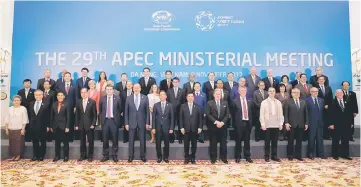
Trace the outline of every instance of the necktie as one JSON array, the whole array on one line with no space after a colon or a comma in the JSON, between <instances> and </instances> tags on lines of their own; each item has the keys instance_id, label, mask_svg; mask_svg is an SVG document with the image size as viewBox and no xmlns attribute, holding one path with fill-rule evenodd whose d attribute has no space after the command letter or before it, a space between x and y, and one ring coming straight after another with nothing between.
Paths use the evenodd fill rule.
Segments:
<instances>
[{"instance_id":1,"label":"necktie","mask_svg":"<svg viewBox=\"0 0 361 187\"><path fill-rule=\"evenodd\" d=\"M195 83L190 82L191 89L193 89L193 84Z\"/></svg>"},{"instance_id":2,"label":"necktie","mask_svg":"<svg viewBox=\"0 0 361 187\"><path fill-rule=\"evenodd\" d=\"M125 88L125 84L126 83L122 82L123 91Z\"/></svg>"},{"instance_id":3,"label":"necktie","mask_svg":"<svg viewBox=\"0 0 361 187\"><path fill-rule=\"evenodd\" d=\"M339 102L342 112L344 112L344 105L342 101L343 100L339 100Z\"/></svg>"},{"instance_id":4,"label":"necktie","mask_svg":"<svg viewBox=\"0 0 361 187\"><path fill-rule=\"evenodd\" d=\"M325 96L325 92L324 87L322 84L321 89L323 96Z\"/></svg>"},{"instance_id":5,"label":"necktie","mask_svg":"<svg viewBox=\"0 0 361 187\"><path fill-rule=\"evenodd\" d=\"M38 114L40 107L40 102L39 101L35 102L37 103L36 106L36 116Z\"/></svg>"},{"instance_id":6,"label":"necktie","mask_svg":"<svg viewBox=\"0 0 361 187\"><path fill-rule=\"evenodd\" d=\"M177 93L178 89L176 87L174 90L175 97L177 97Z\"/></svg>"},{"instance_id":7,"label":"necktie","mask_svg":"<svg viewBox=\"0 0 361 187\"><path fill-rule=\"evenodd\" d=\"M131 94L130 90L127 91L127 96L130 96Z\"/></svg>"},{"instance_id":8,"label":"necktie","mask_svg":"<svg viewBox=\"0 0 361 187\"><path fill-rule=\"evenodd\" d=\"M192 104L189 104L189 107L190 115L192 115Z\"/></svg>"},{"instance_id":9,"label":"necktie","mask_svg":"<svg viewBox=\"0 0 361 187\"><path fill-rule=\"evenodd\" d=\"M135 99L136 110L138 111L139 107L139 103L138 105L139 101L139 95L137 95Z\"/></svg>"},{"instance_id":10,"label":"necktie","mask_svg":"<svg viewBox=\"0 0 361 187\"><path fill-rule=\"evenodd\" d=\"M167 78L167 87L170 88L170 82Z\"/></svg>"},{"instance_id":11,"label":"necktie","mask_svg":"<svg viewBox=\"0 0 361 187\"><path fill-rule=\"evenodd\" d=\"M255 80L255 76L252 76L252 78L254 85L256 84Z\"/></svg>"},{"instance_id":12,"label":"necktie","mask_svg":"<svg viewBox=\"0 0 361 187\"><path fill-rule=\"evenodd\" d=\"M86 100L83 100L83 110L85 114L86 108L86 104L87 106Z\"/></svg>"},{"instance_id":13,"label":"necktie","mask_svg":"<svg viewBox=\"0 0 361 187\"><path fill-rule=\"evenodd\" d=\"M147 88L148 82L148 77L146 77L145 80L145 85Z\"/></svg>"},{"instance_id":14,"label":"necktie","mask_svg":"<svg viewBox=\"0 0 361 187\"><path fill-rule=\"evenodd\" d=\"M46 90L44 93L44 99L46 99L48 95Z\"/></svg>"},{"instance_id":15,"label":"necktie","mask_svg":"<svg viewBox=\"0 0 361 187\"><path fill-rule=\"evenodd\" d=\"M304 88L306 93L308 93L308 91L307 84L304 84L303 86Z\"/></svg>"},{"instance_id":16,"label":"necktie","mask_svg":"<svg viewBox=\"0 0 361 187\"><path fill-rule=\"evenodd\" d=\"M317 99L318 98L314 98L314 103L316 106L319 111L319 105Z\"/></svg>"},{"instance_id":17,"label":"necktie","mask_svg":"<svg viewBox=\"0 0 361 187\"><path fill-rule=\"evenodd\" d=\"M66 84L66 94L68 94L69 90L69 86L70 85Z\"/></svg>"},{"instance_id":18,"label":"necktie","mask_svg":"<svg viewBox=\"0 0 361 187\"><path fill-rule=\"evenodd\" d=\"M262 90L260 90L262 97L263 100L264 98L264 91Z\"/></svg>"},{"instance_id":19,"label":"necktie","mask_svg":"<svg viewBox=\"0 0 361 187\"><path fill-rule=\"evenodd\" d=\"M199 96L199 93L196 93L196 96Z\"/></svg>"},{"instance_id":20,"label":"necktie","mask_svg":"<svg viewBox=\"0 0 361 187\"><path fill-rule=\"evenodd\" d=\"M107 110L107 118L111 118L111 98L113 97L108 97Z\"/></svg>"},{"instance_id":21,"label":"necktie","mask_svg":"<svg viewBox=\"0 0 361 187\"><path fill-rule=\"evenodd\" d=\"M233 86L233 82L229 82L230 87L232 90Z\"/></svg>"},{"instance_id":22,"label":"necktie","mask_svg":"<svg viewBox=\"0 0 361 187\"><path fill-rule=\"evenodd\" d=\"M83 77L83 88L85 85L86 79L87 78Z\"/></svg>"},{"instance_id":23,"label":"necktie","mask_svg":"<svg viewBox=\"0 0 361 187\"><path fill-rule=\"evenodd\" d=\"M164 115L165 109L165 103L162 102L161 105L162 111L163 116Z\"/></svg>"},{"instance_id":24,"label":"necktie","mask_svg":"<svg viewBox=\"0 0 361 187\"><path fill-rule=\"evenodd\" d=\"M248 120L248 113L246 104L246 100L243 98L242 100L243 104L242 108L244 119Z\"/></svg>"},{"instance_id":25,"label":"necktie","mask_svg":"<svg viewBox=\"0 0 361 187\"><path fill-rule=\"evenodd\" d=\"M300 106L298 100L296 100L296 103L297 109L300 109Z\"/></svg>"},{"instance_id":26,"label":"necktie","mask_svg":"<svg viewBox=\"0 0 361 187\"><path fill-rule=\"evenodd\" d=\"M220 101L216 101L217 109L218 115L218 119L220 116Z\"/></svg>"},{"instance_id":27,"label":"necktie","mask_svg":"<svg viewBox=\"0 0 361 187\"><path fill-rule=\"evenodd\" d=\"M271 76L269 79L270 82L270 86L273 87L273 80Z\"/></svg>"}]
</instances>

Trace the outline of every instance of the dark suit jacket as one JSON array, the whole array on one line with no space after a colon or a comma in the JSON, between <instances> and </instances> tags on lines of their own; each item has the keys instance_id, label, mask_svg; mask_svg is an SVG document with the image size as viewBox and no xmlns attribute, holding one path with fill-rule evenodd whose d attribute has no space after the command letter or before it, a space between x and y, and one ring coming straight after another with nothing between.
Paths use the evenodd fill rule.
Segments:
<instances>
[{"instance_id":1,"label":"dark suit jacket","mask_svg":"<svg viewBox=\"0 0 361 187\"><path fill-rule=\"evenodd\" d=\"M65 130L65 128L69 128L70 127L71 119L71 115L73 111L73 107L70 106L67 102L63 102L59 112L58 111L58 102L56 102L52 104L52 105L50 113L50 126L54 131L58 127L63 130Z\"/></svg>"},{"instance_id":2,"label":"dark suit jacket","mask_svg":"<svg viewBox=\"0 0 361 187\"><path fill-rule=\"evenodd\" d=\"M84 113L83 103L83 99L81 99L77 100L76 105L76 116L75 125L78 126L79 130L81 130L85 129L86 131L90 130L90 126L93 125L94 125L95 127L97 118L96 103L91 99L89 97L87 103L86 108Z\"/></svg>"},{"instance_id":3,"label":"dark suit jacket","mask_svg":"<svg viewBox=\"0 0 361 187\"><path fill-rule=\"evenodd\" d=\"M204 111L206 107L207 102L206 95L202 92L200 92L200 93L197 97L195 93L194 94L194 103L198 104L199 105L202 112L204 115Z\"/></svg>"},{"instance_id":4,"label":"dark suit jacket","mask_svg":"<svg viewBox=\"0 0 361 187\"><path fill-rule=\"evenodd\" d=\"M228 104L229 102L230 95L229 92L227 90L223 89L223 95L224 93L223 100L226 101ZM214 100L214 91L215 90L211 91L209 97L211 97L207 99L210 100Z\"/></svg>"},{"instance_id":5,"label":"dark suit jacket","mask_svg":"<svg viewBox=\"0 0 361 187\"><path fill-rule=\"evenodd\" d=\"M134 102L134 95L127 97L126 101L125 110L124 115L125 113L125 120L124 124L129 126L130 129L135 129L138 127L142 129L146 129L146 124L150 125L150 121L149 104L148 97L142 94L140 94L140 102L138 110L136 110L136 106Z\"/></svg>"},{"instance_id":6,"label":"dark suit jacket","mask_svg":"<svg viewBox=\"0 0 361 187\"><path fill-rule=\"evenodd\" d=\"M85 85L84 83L83 85L83 77L81 77L77 79L76 84L76 98L79 99L81 98L80 92L82 88L85 88L89 89L88 82L93 79L90 79L92 78L86 77Z\"/></svg>"},{"instance_id":7,"label":"dark suit jacket","mask_svg":"<svg viewBox=\"0 0 361 187\"><path fill-rule=\"evenodd\" d=\"M324 87L325 91L325 96L322 92L321 88L319 87L317 87L319 92L318 93L318 97L322 98L323 100L324 98L325 105L330 105L332 103L333 97L332 89L328 86L326 86Z\"/></svg>"},{"instance_id":8,"label":"dark suit jacket","mask_svg":"<svg viewBox=\"0 0 361 187\"><path fill-rule=\"evenodd\" d=\"M288 99L284 106L284 121L285 123L289 123L293 128L297 127L302 128L309 124L309 120L307 108L306 103L304 100L299 99L300 109L297 107L293 98L289 98L291 99Z\"/></svg>"},{"instance_id":9,"label":"dark suit jacket","mask_svg":"<svg viewBox=\"0 0 361 187\"><path fill-rule=\"evenodd\" d=\"M295 80L291 81L292 88L295 88L296 85L300 84L300 80L299 82L296 78Z\"/></svg>"},{"instance_id":10,"label":"dark suit jacket","mask_svg":"<svg viewBox=\"0 0 361 187\"><path fill-rule=\"evenodd\" d=\"M121 92L120 91L120 95L121 101L122 101L121 106L123 112L123 114L125 110L125 106L126 100L128 96L127 95L127 91L126 90ZM131 92L131 96L133 93L134 92ZM124 117L124 113L123 115Z\"/></svg>"},{"instance_id":11,"label":"dark suit jacket","mask_svg":"<svg viewBox=\"0 0 361 187\"><path fill-rule=\"evenodd\" d=\"M297 88L300 90L300 97L301 99L305 99L310 96L310 90L312 87L312 85L311 84L307 84L307 92L305 89L302 84L299 84L294 87Z\"/></svg>"},{"instance_id":12,"label":"dark suit jacket","mask_svg":"<svg viewBox=\"0 0 361 187\"><path fill-rule=\"evenodd\" d=\"M239 85L236 85L238 86L232 88L230 95L230 100L232 103L234 99L238 97L239 97ZM249 89L247 89L247 91L246 96L247 100L252 100L254 92Z\"/></svg>"},{"instance_id":13,"label":"dark suit jacket","mask_svg":"<svg viewBox=\"0 0 361 187\"><path fill-rule=\"evenodd\" d=\"M28 117L29 115L29 106L30 102L31 102L35 101L34 92L37 90L30 88L29 90L27 98L25 95L25 88L20 90L19 90L17 94L17 95L21 96L22 100L21 101L21 105L25 107L27 109Z\"/></svg>"},{"instance_id":14,"label":"dark suit jacket","mask_svg":"<svg viewBox=\"0 0 361 187\"><path fill-rule=\"evenodd\" d=\"M126 91L127 87L126 89L126 82L124 88L123 90L123 88L122 81L121 81L117 83L115 87L116 90L120 92Z\"/></svg>"},{"instance_id":15,"label":"dark suit jacket","mask_svg":"<svg viewBox=\"0 0 361 187\"><path fill-rule=\"evenodd\" d=\"M162 113L161 102L159 102L154 104L152 115L152 129L157 129L155 130L159 131L163 130L164 133L169 133L169 130L174 130L174 114L172 104L168 102L166 102L164 112L164 114Z\"/></svg>"},{"instance_id":16,"label":"dark suit jacket","mask_svg":"<svg viewBox=\"0 0 361 187\"><path fill-rule=\"evenodd\" d=\"M167 80L168 79L165 79L161 81L160 84L160 90L164 90L166 93L168 89ZM172 79L170 81L170 88L173 88Z\"/></svg>"},{"instance_id":17,"label":"dark suit jacket","mask_svg":"<svg viewBox=\"0 0 361 187\"><path fill-rule=\"evenodd\" d=\"M330 125L335 125L335 130L340 130L344 132L348 133L353 122L354 117L353 114L352 108L350 103L343 99L344 105L344 111L342 111L337 98L335 98L332 103L330 107L330 114L331 112L330 118L331 116Z\"/></svg>"},{"instance_id":18,"label":"dark suit jacket","mask_svg":"<svg viewBox=\"0 0 361 187\"><path fill-rule=\"evenodd\" d=\"M167 90L167 101L171 103L172 103L173 111L176 114L174 115L178 115L179 113L181 103L182 105L185 101L185 97L184 90L180 88L178 88L177 98L176 96L175 98L174 89L174 88Z\"/></svg>"},{"instance_id":19,"label":"dark suit jacket","mask_svg":"<svg viewBox=\"0 0 361 187\"><path fill-rule=\"evenodd\" d=\"M261 79L259 76L255 75L255 83L254 85L252 77L253 76L249 75L245 78L246 80L246 85L248 89L249 90L253 93L255 90L259 89L258 86L258 84Z\"/></svg>"},{"instance_id":20,"label":"dark suit jacket","mask_svg":"<svg viewBox=\"0 0 361 187\"><path fill-rule=\"evenodd\" d=\"M65 82L63 84L59 85L59 91L62 91L65 95L64 103L65 102L67 102L70 106L70 107L74 108L75 107L76 99L76 93L77 89L73 84L71 81L70 86L68 93L68 94L66 93Z\"/></svg>"},{"instance_id":21,"label":"dark suit jacket","mask_svg":"<svg viewBox=\"0 0 361 187\"><path fill-rule=\"evenodd\" d=\"M314 75L310 77L310 82L309 83L314 87L318 87L317 77L318 79L317 75ZM325 77L325 81L324 85L327 86L329 86L329 80L327 76L323 75Z\"/></svg>"},{"instance_id":22,"label":"dark suit jacket","mask_svg":"<svg viewBox=\"0 0 361 187\"><path fill-rule=\"evenodd\" d=\"M259 112L261 104L262 101L268 98L268 92L264 90L264 98L262 98L262 95L259 89L255 91L254 90L253 99L255 106L254 105L255 109L255 110Z\"/></svg>"},{"instance_id":23,"label":"dark suit jacket","mask_svg":"<svg viewBox=\"0 0 361 187\"><path fill-rule=\"evenodd\" d=\"M56 80L55 87L55 91L59 91L60 86L63 84L64 84L64 82L63 78L60 78ZM71 82L73 82L72 78L70 81Z\"/></svg>"},{"instance_id":24,"label":"dark suit jacket","mask_svg":"<svg viewBox=\"0 0 361 187\"><path fill-rule=\"evenodd\" d=\"M156 84L156 80L152 77L149 77L148 83L146 87L145 84L145 79L146 78L142 77L138 80L138 82L141 86L141 94L145 95L146 97L149 94L151 87L153 84Z\"/></svg>"},{"instance_id":25,"label":"dark suit jacket","mask_svg":"<svg viewBox=\"0 0 361 187\"><path fill-rule=\"evenodd\" d=\"M220 114L218 118L218 115L217 108L215 100L212 100L207 102L206 110L205 114L206 113L208 129L213 130L217 129L215 122L216 121L222 122L225 124L221 127L223 128L227 128L227 125L226 125L230 115L230 110L228 105L227 102L225 102L221 100L220 107Z\"/></svg>"},{"instance_id":26,"label":"dark suit jacket","mask_svg":"<svg viewBox=\"0 0 361 187\"><path fill-rule=\"evenodd\" d=\"M44 89L43 85L45 81L45 78L41 78L40 80L39 78L37 85L37 89L39 89L43 91L44 91ZM51 90L55 90L56 83L55 80L51 79L50 78L50 83L51 87L50 88Z\"/></svg>"},{"instance_id":27,"label":"dark suit jacket","mask_svg":"<svg viewBox=\"0 0 361 187\"><path fill-rule=\"evenodd\" d=\"M42 102L40 108L37 115L35 112L34 107L36 104L36 102L34 101L29 104L29 114L30 112L29 119L29 125L32 132L35 133L33 136L37 136L44 137L46 136L46 130L50 123L50 110L49 110L52 103L46 103Z\"/></svg>"},{"instance_id":28,"label":"dark suit jacket","mask_svg":"<svg viewBox=\"0 0 361 187\"><path fill-rule=\"evenodd\" d=\"M347 96L344 91L344 95L344 100L348 102L350 106L350 111L351 109L352 113L358 113L358 106L356 93L352 91L348 91L348 95Z\"/></svg>"},{"instance_id":29,"label":"dark suit jacket","mask_svg":"<svg viewBox=\"0 0 361 187\"><path fill-rule=\"evenodd\" d=\"M232 110L233 122L234 125L244 127L243 118L243 112L240 97L237 97L237 98L233 100L231 110ZM252 117L253 113L254 105L253 101L249 100L250 101L247 101L248 119L249 124L248 122L249 127L252 127L253 121Z\"/></svg>"},{"instance_id":30,"label":"dark suit jacket","mask_svg":"<svg viewBox=\"0 0 361 187\"><path fill-rule=\"evenodd\" d=\"M204 92L207 96L207 101L211 100L210 99L211 92L216 88L216 81L214 81L214 88L212 88L210 81L208 81L204 83L202 88L203 94Z\"/></svg>"},{"instance_id":31,"label":"dark suit jacket","mask_svg":"<svg viewBox=\"0 0 361 187\"><path fill-rule=\"evenodd\" d=\"M115 122L119 127L120 125L120 115L122 112L121 104L121 100L119 96L113 95L113 115ZM101 124L104 124L106 118L107 106L107 96L103 96L100 101L99 106L99 111L100 115L99 115L101 122Z\"/></svg>"},{"instance_id":32,"label":"dark suit jacket","mask_svg":"<svg viewBox=\"0 0 361 187\"><path fill-rule=\"evenodd\" d=\"M201 130L202 128L202 118L203 114L201 111L200 106L199 106L195 103L193 103L192 114L190 114L189 106L187 101L186 103L182 104L180 110L180 127L181 129L184 128L185 132L197 132L199 127Z\"/></svg>"},{"instance_id":33,"label":"dark suit jacket","mask_svg":"<svg viewBox=\"0 0 361 187\"><path fill-rule=\"evenodd\" d=\"M194 83L196 82L193 82L193 90L190 84L190 82L188 82L183 85L183 90L184 88L185 94L186 94L194 92Z\"/></svg>"},{"instance_id":34,"label":"dark suit jacket","mask_svg":"<svg viewBox=\"0 0 361 187\"><path fill-rule=\"evenodd\" d=\"M56 96L56 92L53 90L49 90L47 94L46 92L47 96L46 99L44 96L43 98L43 102L48 103L46 104L50 104L51 107L52 103L56 102L57 100Z\"/></svg>"},{"instance_id":35,"label":"dark suit jacket","mask_svg":"<svg viewBox=\"0 0 361 187\"><path fill-rule=\"evenodd\" d=\"M323 115L325 103L323 99L321 98L317 98L318 103L318 107L316 104L315 106L314 99L311 97L307 97L306 100L307 107L309 118L309 129L323 128L324 124Z\"/></svg>"},{"instance_id":36,"label":"dark suit jacket","mask_svg":"<svg viewBox=\"0 0 361 187\"><path fill-rule=\"evenodd\" d=\"M276 89L276 92L279 92L279 82L275 77L271 78L273 79L273 83L272 87ZM265 90L268 91L268 90L271 86L271 84L268 78L268 77L265 78L261 80L265 83Z\"/></svg>"},{"instance_id":37,"label":"dark suit jacket","mask_svg":"<svg viewBox=\"0 0 361 187\"><path fill-rule=\"evenodd\" d=\"M231 90L230 84L227 80L225 83L224 81L224 89L228 91L230 94L231 92L232 89ZM233 82L233 87L232 88L237 86L238 86L238 83L234 81Z\"/></svg>"}]
</instances>

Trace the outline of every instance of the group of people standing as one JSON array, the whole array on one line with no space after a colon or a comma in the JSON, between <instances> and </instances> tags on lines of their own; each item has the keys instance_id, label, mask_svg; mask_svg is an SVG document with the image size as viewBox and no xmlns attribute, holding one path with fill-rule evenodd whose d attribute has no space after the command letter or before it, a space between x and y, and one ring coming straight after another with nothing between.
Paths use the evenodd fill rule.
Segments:
<instances>
[{"instance_id":1,"label":"group of people standing","mask_svg":"<svg viewBox=\"0 0 361 187\"><path fill-rule=\"evenodd\" d=\"M55 81L51 78L51 71L46 69L44 78L38 80L37 89L31 89L31 80L24 79L24 87L13 98L13 103L6 118L6 132L9 136L10 152L13 161L20 159L24 145L24 135L33 142L33 156L32 161L45 159L46 143L50 134L55 137L55 157L53 161L59 161L61 154L61 143L63 143L64 161L69 160L69 144L74 138L74 130L80 131L80 161L87 160L92 162L94 150L94 128L101 125L103 148L103 163L112 157L113 162L118 162L118 138L119 128L124 128L123 142L128 144L129 162L134 161L134 145L137 135L140 141L140 159L146 163L146 135L148 130L151 135L151 142L156 142L157 162L169 162L169 145L177 140L180 144L184 143L185 164L196 162L197 142L204 143L203 126L207 126L210 145L210 163L215 163L217 159L217 144L220 143L220 153L219 158L223 163L227 163L227 147L228 127L233 126L236 133L235 159L238 164L242 156L242 141L244 141L243 154L246 161L252 163L250 148L250 139L251 129L255 126L255 141L265 140L264 160L281 162L277 155L277 141L288 139L287 154L289 160L297 159L302 161L302 140L304 136L308 141L308 156L311 160L315 157L326 158L323 149L323 139L329 139L332 135L332 155L334 159L342 158L349 159L349 141L353 139L354 118L358 113L356 94L349 90L350 83L346 81L341 83L342 89L337 89L335 98L330 87L328 77L322 74L322 68L318 67L308 83L306 74L297 72L296 79L290 82L288 75L283 75L280 81L273 76L271 69L267 70L267 78L261 79L256 73L256 68L252 67L248 76L240 78L238 82L234 82L234 73L228 73L227 81L215 80L215 72L208 73L209 80L202 85L195 81L195 74L189 73L189 80L180 88L180 79L172 76L172 71L166 71L164 80L157 85L148 68L143 68L143 76L134 84L130 81L125 73L121 74L121 81L115 85L113 81L108 80L105 72L100 72L97 82L88 77L88 68L81 69L82 76L74 82L69 71L63 70L62 77ZM110 151L109 140L113 141ZM163 152L161 146L162 140L164 143ZM89 141L88 150L86 145Z\"/></svg>"}]
</instances>

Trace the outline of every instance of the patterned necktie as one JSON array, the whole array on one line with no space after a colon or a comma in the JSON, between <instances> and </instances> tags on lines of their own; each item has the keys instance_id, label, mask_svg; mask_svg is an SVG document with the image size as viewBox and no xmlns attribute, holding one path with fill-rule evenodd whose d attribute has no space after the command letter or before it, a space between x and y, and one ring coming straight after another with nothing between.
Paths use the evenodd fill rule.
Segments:
<instances>
[{"instance_id":1,"label":"patterned necktie","mask_svg":"<svg viewBox=\"0 0 361 187\"><path fill-rule=\"evenodd\" d=\"M138 112L139 107L139 103L138 105L139 101L139 95L136 95L138 96L134 96L136 97L135 100L136 109Z\"/></svg>"},{"instance_id":2,"label":"patterned necktie","mask_svg":"<svg viewBox=\"0 0 361 187\"><path fill-rule=\"evenodd\" d=\"M321 89L323 96L325 96L325 90L323 85L322 84Z\"/></svg>"},{"instance_id":3,"label":"patterned necktie","mask_svg":"<svg viewBox=\"0 0 361 187\"><path fill-rule=\"evenodd\" d=\"M216 101L217 110L218 114L218 119L220 116L220 101Z\"/></svg>"},{"instance_id":4,"label":"patterned necktie","mask_svg":"<svg viewBox=\"0 0 361 187\"><path fill-rule=\"evenodd\" d=\"M37 103L36 106L36 115L37 115L40 109L40 102L39 101L35 102Z\"/></svg>"},{"instance_id":5,"label":"patterned necktie","mask_svg":"<svg viewBox=\"0 0 361 187\"><path fill-rule=\"evenodd\" d=\"M314 98L314 103L316 106L319 111L319 105L317 99L318 98Z\"/></svg>"},{"instance_id":6,"label":"patterned necktie","mask_svg":"<svg viewBox=\"0 0 361 187\"><path fill-rule=\"evenodd\" d=\"M162 102L161 105L162 113L164 116L165 108L165 103Z\"/></svg>"},{"instance_id":7,"label":"patterned necktie","mask_svg":"<svg viewBox=\"0 0 361 187\"><path fill-rule=\"evenodd\" d=\"M270 86L273 87L273 81L272 77L269 78Z\"/></svg>"},{"instance_id":8,"label":"patterned necktie","mask_svg":"<svg viewBox=\"0 0 361 187\"><path fill-rule=\"evenodd\" d=\"M344 105L342 101L343 100L339 100L339 104L341 108L342 112L344 112Z\"/></svg>"},{"instance_id":9,"label":"patterned necktie","mask_svg":"<svg viewBox=\"0 0 361 187\"><path fill-rule=\"evenodd\" d=\"M83 88L85 86L86 78L84 76L83 81Z\"/></svg>"},{"instance_id":10,"label":"patterned necktie","mask_svg":"<svg viewBox=\"0 0 361 187\"><path fill-rule=\"evenodd\" d=\"M242 100L243 104L242 108L244 119L248 120L248 113L245 99L243 98Z\"/></svg>"},{"instance_id":11,"label":"patterned necktie","mask_svg":"<svg viewBox=\"0 0 361 187\"><path fill-rule=\"evenodd\" d=\"M178 89L176 87L174 90L175 97L177 97L177 95Z\"/></svg>"},{"instance_id":12,"label":"patterned necktie","mask_svg":"<svg viewBox=\"0 0 361 187\"><path fill-rule=\"evenodd\" d=\"M296 100L296 103L297 109L300 109L300 106L298 100Z\"/></svg>"},{"instance_id":13,"label":"patterned necktie","mask_svg":"<svg viewBox=\"0 0 361 187\"><path fill-rule=\"evenodd\" d=\"M44 94L44 98L46 101L46 99L48 95L47 91L45 91Z\"/></svg>"}]
</instances>

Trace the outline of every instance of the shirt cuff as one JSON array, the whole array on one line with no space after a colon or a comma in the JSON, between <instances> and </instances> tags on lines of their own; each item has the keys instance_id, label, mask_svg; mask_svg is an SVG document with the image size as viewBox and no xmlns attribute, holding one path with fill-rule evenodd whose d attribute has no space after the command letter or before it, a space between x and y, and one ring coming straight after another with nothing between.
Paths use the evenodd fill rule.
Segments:
<instances>
[{"instance_id":1,"label":"shirt cuff","mask_svg":"<svg viewBox=\"0 0 361 187\"><path fill-rule=\"evenodd\" d=\"M181 130L184 130L184 128L181 128Z\"/></svg>"},{"instance_id":2,"label":"shirt cuff","mask_svg":"<svg viewBox=\"0 0 361 187\"><path fill-rule=\"evenodd\" d=\"M217 119L214 123L215 124L219 123L218 122Z\"/></svg>"}]
</instances>

